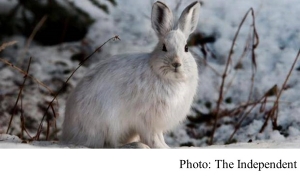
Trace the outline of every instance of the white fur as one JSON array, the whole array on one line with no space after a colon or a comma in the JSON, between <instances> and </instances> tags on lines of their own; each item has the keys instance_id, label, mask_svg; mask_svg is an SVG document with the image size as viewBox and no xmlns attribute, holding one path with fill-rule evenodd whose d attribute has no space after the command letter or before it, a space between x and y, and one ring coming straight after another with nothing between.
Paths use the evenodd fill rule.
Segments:
<instances>
[{"instance_id":1,"label":"white fur","mask_svg":"<svg viewBox=\"0 0 300 181\"><path fill-rule=\"evenodd\" d=\"M114 56L106 60L102 60L88 72L69 96L66 105L65 116L65 120L63 124L62 141L64 142L88 146L89 147L117 147L138 140L152 148L159 148L168 147L165 142L163 137L163 133L171 129L185 119L193 100L197 88L198 76L197 66L195 60L189 52L185 52L185 46L189 35L194 30L190 29L188 35L186 29L183 31L180 27L173 29L173 17L169 8L161 2L157 2L153 4L152 15L152 25L159 38L159 42L153 53L143 54L133 54ZM185 9L182 15L186 18L178 23L184 27L195 27L197 22L188 19L199 19L192 16L198 16L199 2L192 5L192 7L188 6L191 10L197 10L197 13ZM175 69L171 63L179 63L182 65ZM166 47L168 52L162 51L163 43Z\"/></svg>"}]
</instances>

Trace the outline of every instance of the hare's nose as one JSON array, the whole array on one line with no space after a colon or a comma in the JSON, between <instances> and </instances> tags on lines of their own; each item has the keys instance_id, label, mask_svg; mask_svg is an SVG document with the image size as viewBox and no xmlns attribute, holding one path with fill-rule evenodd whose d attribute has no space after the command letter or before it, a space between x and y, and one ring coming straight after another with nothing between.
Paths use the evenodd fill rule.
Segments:
<instances>
[{"instance_id":1,"label":"hare's nose","mask_svg":"<svg viewBox=\"0 0 300 181\"><path fill-rule=\"evenodd\" d=\"M181 66L181 64L176 62L171 64L173 65L172 66L175 68L177 68Z\"/></svg>"}]
</instances>

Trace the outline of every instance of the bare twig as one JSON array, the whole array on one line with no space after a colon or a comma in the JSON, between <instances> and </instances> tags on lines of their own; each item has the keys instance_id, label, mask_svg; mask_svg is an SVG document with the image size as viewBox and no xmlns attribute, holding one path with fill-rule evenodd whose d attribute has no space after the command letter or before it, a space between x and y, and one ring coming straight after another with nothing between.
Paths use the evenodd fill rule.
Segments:
<instances>
[{"instance_id":1,"label":"bare twig","mask_svg":"<svg viewBox=\"0 0 300 181\"><path fill-rule=\"evenodd\" d=\"M26 40L26 44L22 53L21 56L20 60L22 60L26 52L27 52L30 45L36 34L40 29L43 25L47 19L47 15L44 15L42 18L34 28L27 41Z\"/></svg>"},{"instance_id":2,"label":"bare twig","mask_svg":"<svg viewBox=\"0 0 300 181\"><path fill-rule=\"evenodd\" d=\"M21 100L20 99L21 105L21 111L20 109L21 113L20 117L21 123L21 137L22 141L24 139L23 134L24 130L25 131L27 135L31 140L32 138L27 129L26 130L25 121L24 111L23 109L22 92L20 98Z\"/></svg>"},{"instance_id":3,"label":"bare twig","mask_svg":"<svg viewBox=\"0 0 300 181\"><path fill-rule=\"evenodd\" d=\"M250 103L253 92L254 82L254 80L256 72L257 65L256 62L255 50L257 47L259 43L259 36L258 36L255 24L255 18L253 10L252 13L252 17L253 22L252 27L252 39L251 37L251 33L250 33L248 38L243 52L237 63L237 65L241 64L243 58L246 54L249 48L249 41L252 40L250 44L252 45L251 50L252 69L251 80L250 92L249 92L247 104ZM225 92L224 93L225 96L227 92L232 84L237 73L236 71L232 79L229 83Z\"/></svg>"},{"instance_id":4,"label":"bare twig","mask_svg":"<svg viewBox=\"0 0 300 181\"><path fill-rule=\"evenodd\" d=\"M216 114L214 122L211 136L209 144L213 144L215 130L216 130L218 120L220 109L221 104L223 100L223 96L225 81L229 67L230 63L231 65L232 60L231 58L233 54L233 49L238 36L241 28L245 21L249 13L252 12L253 17L254 15L253 11L254 12L253 8L250 8L245 15L242 20L240 24L232 42L232 44L229 53L225 68L222 77L222 81L220 86L219 97L217 103ZM256 41L255 44L256 46ZM256 30L255 31L256 33Z\"/></svg>"},{"instance_id":5,"label":"bare twig","mask_svg":"<svg viewBox=\"0 0 300 181\"><path fill-rule=\"evenodd\" d=\"M120 40L119 36L115 36L109 39L100 46L92 53L80 62L78 66L75 70L73 70L71 74L64 83L60 90L58 91L48 105L40 123L37 133L34 138L34 139L39 140L39 137L42 131L43 123L44 120L46 116L48 111L52 105L54 101L62 90L63 90L71 78L78 69L91 57L96 53L99 52L102 47L107 43L112 40Z\"/></svg>"},{"instance_id":6,"label":"bare twig","mask_svg":"<svg viewBox=\"0 0 300 181\"><path fill-rule=\"evenodd\" d=\"M249 33L249 35L245 44L243 52L237 62L235 66L235 69L239 69L237 67L242 65L242 61L243 59L246 55L249 49L249 43L251 40L251 33ZM234 81L234 80L236 77L238 71L235 71L235 72L232 79L231 79L227 85L225 92L224 90L224 94L225 96L232 85Z\"/></svg>"},{"instance_id":7,"label":"bare twig","mask_svg":"<svg viewBox=\"0 0 300 181\"><path fill-rule=\"evenodd\" d=\"M246 104L250 103L252 97L254 84L254 80L256 72L257 65L256 62L255 50L257 47L259 43L259 37L256 30L255 21L255 17L253 9L251 12L252 18L252 25L253 29L252 34L253 38L252 39L252 47L251 51L252 69L251 82L250 91L248 96L248 100ZM240 127L242 123L245 119L251 112L256 106L258 104L265 99L266 100L267 98L265 94L263 97L259 99L259 100L256 105L255 103L244 115L243 113L237 125L236 126L234 131L230 137L228 141L229 142L231 141L234 135Z\"/></svg>"},{"instance_id":8,"label":"bare twig","mask_svg":"<svg viewBox=\"0 0 300 181\"><path fill-rule=\"evenodd\" d=\"M22 85L20 87L19 93L13 109L13 110L9 123L6 133L7 134L8 134L13 118L16 111L17 105L22 93L27 77L26 75L28 75L29 70L31 63L31 57L30 57L27 69L26 74L24 77L24 79Z\"/></svg>"},{"instance_id":9,"label":"bare twig","mask_svg":"<svg viewBox=\"0 0 300 181\"><path fill-rule=\"evenodd\" d=\"M233 132L230 136L227 142L228 143L230 143L233 137L238 130L245 119L258 104L262 104L262 103L266 97L264 96L266 95L263 96L257 101L253 104L252 105L250 109L243 115L241 117L238 122L238 123L235 127L235 128Z\"/></svg>"},{"instance_id":10,"label":"bare twig","mask_svg":"<svg viewBox=\"0 0 300 181\"><path fill-rule=\"evenodd\" d=\"M252 67L251 84L250 92L249 94L248 101L250 101L252 96L254 81L254 79L257 67L256 59L255 50L258 46L259 42L259 37L256 29L255 22L255 17L253 9L251 12L252 18L253 22L252 20L253 26L252 24L253 28L253 33L252 46L251 53L252 57L251 55L252 61Z\"/></svg>"},{"instance_id":11,"label":"bare twig","mask_svg":"<svg viewBox=\"0 0 300 181\"><path fill-rule=\"evenodd\" d=\"M17 43L17 41L11 41L9 42L3 43L0 47L0 52L4 50L6 47L11 46Z\"/></svg>"},{"instance_id":12,"label":"bare twig","mask_svg":"<svg viewBox=\"0 0 300 181\"><path fill-rule=\"evenodd\" d=\"M279 110L279 100L282 93L285 88L291 74L293 70L300 55L300 48L295 59L292 65L290 70L289 71L283 84L277 96L272 108L269 113L263 125L260 130L260 133L262 133L266 127L270 118L274 119L273 120L273 128L276 128L277 126L277 118Z\"/></svg>"},{"instance_id":13,"label":"bare twig","mask_svg":"<svg viewBox=\"0 0 300 181\"><path fill-rule=\"evenodd\" d=\"M25 136L23 136L25 124L25 120L23 112L23 102L22 93L20 97L21 101L20 99L21 104L21 108L20 112L21 112L20 118L21 124L21 137L20 137L22 141L24 137Z\"/></svg>"},{"instance_id":14,"label":"bare twig","mask_svg":"<svg viewBox=\"0 0 300 181\"><path fill-rule=\"evenodd\" d=\"M26 44L25 48L26 52L29 47L32 41L37 33L43 25L47 19L47 15L44 15L38 23L34 28L28 39L26 43Z\"/></svg>"},{"instance_id":15,"label":"bare twig","mask_svg":"<svg viewBox=\"0 0 300 181\"><path fill-rule=\"evenodd\" d=\"M47 86L39 80L31 75L27 73L20 68L11 63L7 60L0 58L0 62L1 61L7 65L15 69L19 72L23 74L25 76L30 78L36 82L38 84L45 88L49 91L51 95L54 95L54 92Z\"/></svg>"},{"instance_id":16,"label":"bare twig","mask_svg":"<svg viewBox=\"0 0 300 181\"><path fill-rule=\"evenodd\" d=\"M267 101L267 98L270 96L274 95L277 89L277 85L275 85L267 91L258 101L252 102L249 101L249 99L245 105L238 106L240 107L236 108L238 109L242 107L245 111L250 105L251 107L245 114L241 114L240 118L236 126L235 125L235 129L228 140L227 139L227 143L231 143L233 137L238 130L241 126L241 125L245 119L251 112L256 106L260 104L260 112L263 112L265 109L267 102L275 102L273 101Z\"/></svg>"}]
</instances>

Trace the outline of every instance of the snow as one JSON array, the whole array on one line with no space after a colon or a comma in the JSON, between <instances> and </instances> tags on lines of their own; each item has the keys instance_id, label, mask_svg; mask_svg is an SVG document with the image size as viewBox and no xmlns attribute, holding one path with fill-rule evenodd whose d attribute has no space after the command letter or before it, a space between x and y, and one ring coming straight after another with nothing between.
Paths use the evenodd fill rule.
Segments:
<instances>
[{"instance_id":1,"label":"snow","mask_svg":"<svg viewBox=\"0 0 300 181\"><path fill-rule=\"evenodd\" d=\"M40 148L85 148L85 147L73 145L68 145L60 144L59 142L55 141L34 141L28 142L22 141L19 137L12 135L4 134L0 134L0 148Z\"/></svg>"},{"instance_id":2,"label":"snow","mask_svg":"<svg viewBox=\"0 0 300 181\"><path fill-rule=\"evenodd\" d=\"M273 148L271 149L280 148L300 148L300 143L299 145L300 139L299 135L298 137L293 137L286 139L281 140L279 139L273 139L269 140L257 141L250 143L242 143L244 142L234 144L224 145L215 145L204 147L203 148L213 149L218 148L246 148L248 149L253 148L257 148L261 149L266 148Z\"/></svg>"},{"instance_id":3,"label":"snow","mask_svg":"<svg viewBox=\"0 0 300 181\"><path fill-rule=\"evenodd\" d=\"M70 145L60 144L59 142L49 141L40 141L26 142L22 142L22 140L16 136L4 134L0 134L0 148L28 148L32 149L49 148L86 148L81 146L75 145ZM278 140L278 139L263 141L257 141L249 143L238 143L226 145L216 145L203 147L201 147L206 149L225 148L248 148L246 149L253 148L300 148L300 136L296 137L292 137L288 139L284 140ZM198 147L190 147L184 146L186 147L181 147L186 149L189 148L193 149Z\"/></svg>"},{"instance_id":4,"label":"snow","mask_svg":"<svg viewBox=\"0 0 300 181\"><path fill-rule=\"evenodd\" d=\"M284 1L280 0L267 0L263 1L257 0L203 0L199 20L197 31L206 36L214 36L217 40L213 43L208 43L207 48L211 53L207 58L208 67L203 62L204 57L198 47L191 47L199 64L199 73L200 77L198 93L193 108L205 114L211 113L216 106L219 94L219 89L221 82L221 78L232 42L233 38L244 15L251 7L254 9L256 26L259 37L259 45L256 50L257 67L254 82L252 101L257 100L276 84L280 89L298 52L300 39L299 13L300 7L299 0ZM62 72L76 68L78 62L71 61L70 57L75 53L83 50L88 54L112 36L119 35L122 41L111 42L103 47L102 51L94 56L90 62L96 62L102 58L116 54L138 52L148 52L155 46L157 39L151 27L150 16L153 1L117 0L117 7L109 6L110 14L106 14L94 7L87 1L73 0L76 5L89 13L96 21L90 28L85 40L87 44L82 42L66 43L62 45L47 47L32 44L25 57L33 56L32 73L52 89L57 89L59 82L65 80L69 74ZM300 72L294 69L288 83L288 88L284 90L279 101L279 112L277 122L281 129L273 130L270 122L262 133L258 133L266 119L264 113L271 108L276 97L272 96L268 97L265 112L259 112L259 106L252 111L234 136L234 140L237 144L224 145L234 130L234 125L238 117L225 117L221 119L215 133L215 145L211 148L236 147L299 147L300 125L300 95L298 90L300 89L299 76ZM233 69L243 51L248 38L252 29L252 18L250 13L234 46L234 52L228 75L225 82L225 92L224 99L230 98L232 103L222 103L221 110L230 110L248 101L251 84L252 67L250 50L242 60L243 69ZM206 146L210 138L209 133L212 128L211 123L194 123L186 122L165 135L166 142L174 148L189 142L198 147ZM36 105L52 98L46 95L47 90L43 90L44 94L40 94L42 88L38 86L31 86L29 91L25 91L24 103L28 106L28 118L41 117L43 112L36 109ZM23 81L23 76L16 76L16 71L9 68L1 69L2 65L0 63L0 95L6 95L11 91L18 92L18 88L11 80ZM88 68L82 67L71 80L68 89L59 98L59 109L58 128L60 128L63 118L65 99L68 93L76 84ZM18 39L18 49L7 48L4 52L4 57L14 62L21 56L24 37L9 37L6 41ZM164 1L173 11L175 17L179 17L181 10L194 0L179 1L166 0ZM15 102L15 97L6 97L0 100L0 110L6 110L9 104ZM4 133L7 125L6 121L10 116L6 111L0 118L0 133ZM13 146L26 146L33 147L37 145L28 144L0 142L0 147ZM15 116L12 135L20 131L19 116ZM190 115L197 115L192 110ZM246 143L251 139L254 143ZM232 85L227 88L232 79ZM296 68L300 66L298 61ZM55 83L53 77L57 78ZM32 94L36 96L25 96Z\"/></svg>"}]
</instances>

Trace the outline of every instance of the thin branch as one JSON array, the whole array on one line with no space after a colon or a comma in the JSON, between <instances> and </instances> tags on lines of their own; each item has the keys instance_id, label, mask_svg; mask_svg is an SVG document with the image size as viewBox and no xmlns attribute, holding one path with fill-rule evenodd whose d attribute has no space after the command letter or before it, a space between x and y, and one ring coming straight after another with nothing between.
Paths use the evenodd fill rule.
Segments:
<instances>
[{"instance_id":1,"label":"thin branch","mask_svg":"<svg viewBox=\"0 0 300 181\"><path fill-rule=\"evenodd\" d=\"M238 123L235 127L235 129L231 135L230 136L227 142L228 143L230 143L233 137L237 131L238 130L245 119L257 105L261 103L262 105L262 101L266 98L265 95L261 97L258 101L254 103L250 109L239 119Z\"/></svg>"},{"instance_id":2,"label":"thin branch","mask_svg":"<svg viewBox=\"0 0 300 181\"><path fill-rule=\"evenodd\" d=\"M11 46L17 43L17 41L11 41L9 42L3 43L0 47L0 52L4 50L6 47Z\"/></svg>"},{"instance_id":3,"label":"thin branch","mask_svg":"<svg viewBox=\"0 0 300 181\"><path fill-rule=\"evenodd\" d=\"M293 71L297 61L300 55L300 48L295 59L292 65L290 70L289 71L283 84L277 96L273 106L265 121L264 125L261 127L260 132L261 133L263 132L267 125L268 121L271 117L275 119L273 123L273 127L275 126L276 129L277 125L277 118L279 106L279 100L282 93L285 88L288 81L292 72Z\"/></svg>"},{"instance_id":4,"label":"thin branch","mask_svg":"<svg viewBox=\"0 0 300 181\"><path fill-rule=\"evenodd\" d=\"M51 95L54 95L54 92L48 87L43 83L42 82L31 75L27 73L20 68L11 63L7 60L0 58L1 61L7 65L15 69L21 73L25 76L30 78L36 82L38 84L45 88L49 91Z\"/></svg>"},{"instance_id":5,"label":"thin branch","mask_svg":"<svg viewBox=\"0 0 300 181\"><path fill-rule=\"evenodd\" d=\"M27 69L26 74L24 77L23 83L22 84L20 88L18 96L14 106L13 110L9 123L6 133L7 134L8 134L13 118L16 111L17 105L22 93L27 77L26 75L28 75L29 70L31 63L31 59L32 61L31 57L30 57Z\"/></svg>"},{"instance_id":6,"label":"thin branch","mask_svg":"<svg viewBox=\"0 0 300 181\"><path fill-rule=\"evenodd\" d=\"M44 120L46 116L48 111L52 105L54 101L62 90L63 90L71 78L78 69L91 57L97 52L99 52L102 47L107 43L112 40L120 40L119 36L115 36L109 39L100 46L92 53L87 57L79 63L78 67L74 70L64 83L60 90L58 91L50 102L47 107L40 123L39 126L37 133L35 137L36 140L39 140L39 137L42 131L43 123Z\"/></svg>"},{"instance_id":7,"label":"thin branch","mask_svg":"<svg viewBox=\"0 0 300 181\"><path fill-rule=\"evenodd\" d=\"M249 45L247 44L251 44L249 42L251 39L251 33L249 33L249 35L245 44L243 52L237 62L235 66L235 68L239 65L243 64L242 63L243 58L245 57L249 49ZM234 80L236 77L238 70L236 71L235 72L232 78L227 85L225 92L224 90L224 94L225 96L232 85L234 81Z\"/></svg>"},{"instance_id":8,"label":"thin branch","mask_svg":"<svg viewBox=\"0 0 300 181\"><path fill-rule=\"evenodd\" d=\"M21 123L21 137L22 141L24 139L23 136L23 132L25 131L27 135L31 140L32 138L27 129L26 130L25 121L24 111L23 109L22 92L21 95L20 99L22 100L20 100L21 104L21 111L20 109L21 113L20 117Z\"/></svg>"},{"instance_id":9,"label":"thin branch","mask_svg":"<svg viewBox=\"0 0 300 181\"><path fill-rule=\"evenodd\" d=\"M251 84L250 92L249 94L248 101L250 101L252 96L253 91L254 81L255 76L257 67L256 59L255 50L258 46L259 42L259 37L256 29L255 22L255 17L254 12L252 9L251 16L252 14L253 31L252 47L251 51L252 63L252 67Z\"/></svg>"},{"instance_id":10,"label":"thin branch","mask_svg":"<svg viewBox=\"0 0 300 181\"><path fill-rule=\"evenodd\" d=\"M249 13L254 11L253 8L250 8L245 15L242 20L240 24L232 42L232 44L229 53L227 61L222 77L222 81L220 86L219 97L217 103L216 114L214 122L211 136L209 144L213 144L214 137L214 133L215 133L219 116L220 108L221 104L223 100L223 96L225 81L229 67L229 64L230 66L232 60L231 58L233 54L233 49L238 36L241 28L245 21Z\"/></svg>"},{"instance_id":11,"label":"thin branch","mask_svg":"<svg viewBox=\"0 0 300 181\"><path fill-rule=\"evenodd\" d=\"M30 45L36 34L40 29L43 25L47 19L47 15L44 15L38 23L34 28L27 41L26 40L26 44L22 53L21 56L20 60L22 60L26 52L27 52Z\"/></svg>"}]
</instances>

